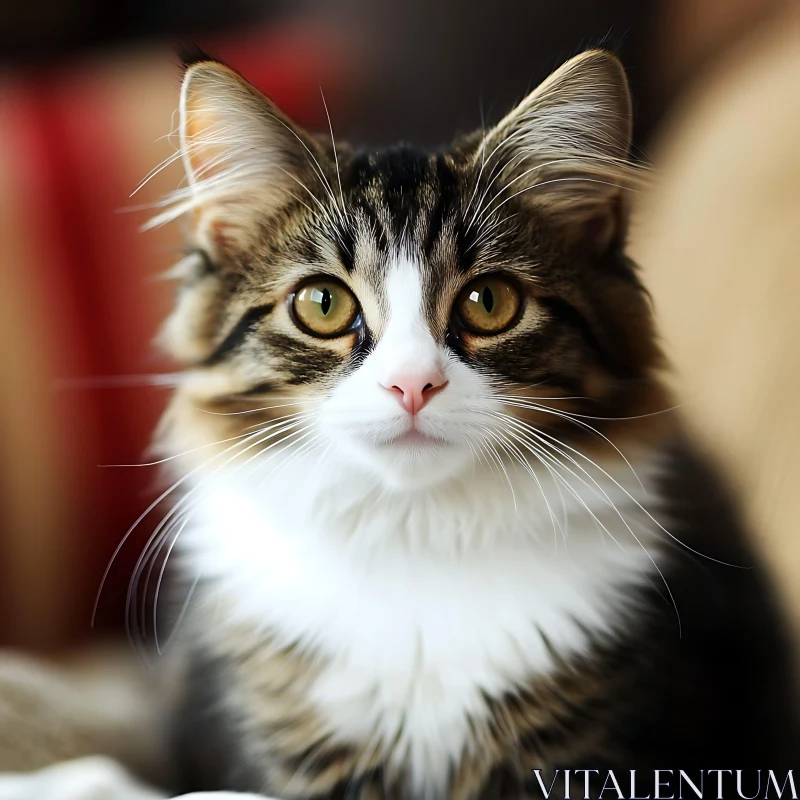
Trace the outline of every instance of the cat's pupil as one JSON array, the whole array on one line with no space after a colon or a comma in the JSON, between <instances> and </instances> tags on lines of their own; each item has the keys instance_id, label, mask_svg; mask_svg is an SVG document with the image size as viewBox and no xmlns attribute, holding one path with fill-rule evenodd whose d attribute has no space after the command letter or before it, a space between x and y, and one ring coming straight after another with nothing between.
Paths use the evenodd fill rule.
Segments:
<instances>
[{"instance_id":1,"label":"cat's pupil","mask_svg":"<svg viewBox=\"0 0 800 800\"><path fill-rule=\"evenodd\" d=\"M484 306L488 313L491 313L494 303L493 293L490 288L486 286L483 291L482 298Z\"/></svg>"},{"instance_id":2,"label":"cat's pupil","mask_svg":"<svg viewBox=\"0 0 800 800\"><path fill-rule=\"evenodd\" d=\"M328 289L326 288L322 290L322 295L320 303L323 314L327 315L330 309L331 303L331 295Z\"/></svg>"}]
</instances>

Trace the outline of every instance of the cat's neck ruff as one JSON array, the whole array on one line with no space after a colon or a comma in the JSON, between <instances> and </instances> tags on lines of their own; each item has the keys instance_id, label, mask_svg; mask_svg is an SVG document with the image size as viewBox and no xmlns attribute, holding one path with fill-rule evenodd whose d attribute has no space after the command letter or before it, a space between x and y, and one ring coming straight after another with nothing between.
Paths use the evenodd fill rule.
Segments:
<instances>
[{"instance_id":1,"label":"cat's neck ruff","mask_svg":"<svg viewBox=\"0 0 800 800\"><path fill-rule=\"evenodd\" d=\"M636 588L656 577L653 523L636 504L644 501L644 490L627 466L612 473L619 485L595 472L598 487L572 477L573 492L554 485L545 469L537 482L522 470L506 464L504 474L481 463L457 481L412 494L383 492L369 477L328 459L309 456L285 463L271 478L245 470L205 479L194 519L182 535L181 545L190 568L207 579L212 592L219 592L237 622L263 628L286 644L298 643L326 662L311 699L333 732L346 741L363 742L372 737L403 756L421 790L435 790L446 778L447 764L459 759L470 742L469 719L479 720L488 713L485 695L497 697L554 670L554 652L564 658L587 650L593 637L614 636L635 604ZM646 487L653 467L637 469Z\"/></svg>"}]
</instances>

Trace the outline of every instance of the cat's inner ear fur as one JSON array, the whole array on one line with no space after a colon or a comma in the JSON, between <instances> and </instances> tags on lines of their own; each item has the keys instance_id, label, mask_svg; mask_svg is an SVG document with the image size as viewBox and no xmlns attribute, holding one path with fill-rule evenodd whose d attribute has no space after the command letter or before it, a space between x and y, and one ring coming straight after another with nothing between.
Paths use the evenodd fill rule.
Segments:
<instances>
[{"instance_id":1,"label":"cat's inner ear fur","mask_svg":"<svg viewBox=\"0 0 800 800\"><path fill-rule=\"evenodd\" d=\"M628 160L632 127L631 101L624 69L615 56L603 51L589 51L571 59L542 83L482 139L474 155L476 169L487 179L498 175L503 199L514 195L542 209L555 222L569 227L568 237L583 241L595 251L602 251L624 233L628 190L635 187L641 177Z\"/></svg>"},{"instance_id":2,"label":"cat's inner ear fur","mask_svg":"<svg viewBox=\"0 0 800 800\"><path fill-rule=\"evenodd\" d=\"M186 173L186 186L178 192L173 204L162 216L164 222L187 212L193 213L196 242L213 255L227 249L245 250L260 225L266 224L287 204L307 191L314 191L316 175L310 167L324 158L313 138L297 127L267 98L229 67L214 61L201 61L188 66L182 83L179 114L180 153Z\"/></svg>"}]
</instances>

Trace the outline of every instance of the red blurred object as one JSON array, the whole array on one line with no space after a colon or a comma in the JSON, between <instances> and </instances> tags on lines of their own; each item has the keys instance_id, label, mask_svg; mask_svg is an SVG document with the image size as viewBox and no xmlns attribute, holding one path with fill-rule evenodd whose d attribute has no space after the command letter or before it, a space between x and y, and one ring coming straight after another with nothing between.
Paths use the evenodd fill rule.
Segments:
<instances>
[{"instance_id":1,"label":"red blurred object","mask_svg":"<svg viewBox=\"0 0 800 800\"><path fill-rule=\"evenodd\" d=\"M50 648L89 634L91 610L104 568L121 537L152 498L158 475L153 468L103 468L99 465L140 462L167 397L163 390L136 386L136 375L162 372L173 367L157 358L151 341L169 305L171 286L149 280L178 257L179 232L141 234L142 214L117 213L143 175L165 157L164 145L150 131L168 134L169 110L177 105L179 72L168 52L127 56L0 83L0 141L7 143L0 156L0 284L9 321L17 311L35 336L27 338L25 359L4 358L20 351L10 323L0 330L0 353L13 395L0 404L0 421L13 425L16 435L0 457L0 582L4 612L0 620L0 643ZM326 131L328 123L319 87L340 119L357 74L353 46L334 32L294 25L208 44L207 50L241 72L301 124ZM103 628L122 625L128 578L154 524L144 524L122 551L100 601L98 621ZM179 174L171 168L146 187L143 200L154 201L160 192L174 187Z\"/></svg>"}]
</instances>

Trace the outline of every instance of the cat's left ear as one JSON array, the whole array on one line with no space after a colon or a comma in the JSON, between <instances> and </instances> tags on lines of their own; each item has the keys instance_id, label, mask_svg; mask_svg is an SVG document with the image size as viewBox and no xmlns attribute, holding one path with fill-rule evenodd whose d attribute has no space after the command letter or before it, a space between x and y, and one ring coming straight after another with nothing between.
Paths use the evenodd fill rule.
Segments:
<instances>
[{"instance_id":1,"label":"cat's left ear","mask_svg":"<svg viewBox=\"0 0 800 800\"><path fill-rule=\"evenodd\" d=\"M482 139L474 155L475 168L485 181L500 174L492 193L495 207L513 194L536 206L557 224L569 227L568 235L579 239L598 251L603 250L617 237L624 235L626 199L625 193L637 184L637 173L628 160L632 129L631 103L626 76L618 59L608 52L596 50L586 52L568 61L541 84Z\"/></svg>"}]
</instances>

